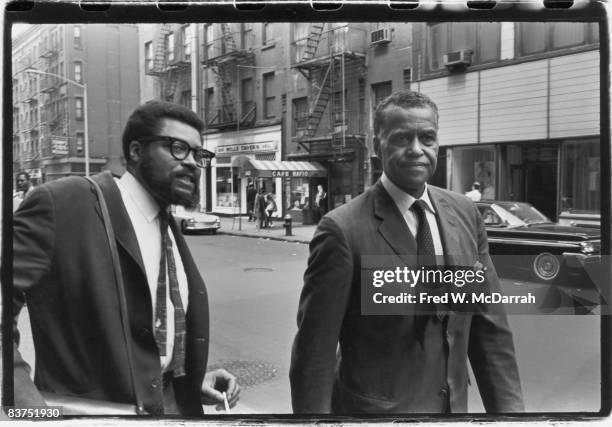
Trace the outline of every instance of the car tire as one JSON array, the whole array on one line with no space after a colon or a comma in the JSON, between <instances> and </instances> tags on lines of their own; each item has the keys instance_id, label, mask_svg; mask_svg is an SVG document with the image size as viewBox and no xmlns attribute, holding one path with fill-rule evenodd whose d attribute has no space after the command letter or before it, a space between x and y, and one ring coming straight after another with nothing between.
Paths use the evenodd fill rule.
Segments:
<instances>
[{"instance_id":1,"label":"car tire","mask_svg":"<svg viewBox=\"0 0 612 427\"><path fill-rule=\"evenodd\" d=\"M184 220L182 221L181 222L181 230L183 234L187 234L187 230L186 221Z\"/></svg>"},{"instance_id":2,"label":"car tire","mask_svg":"<svg viewBox=\"0 0 612 427\"><path fill-rule=\"evenodd\" d=\"M561 262L557 256L548 252L544 252L539 254L533 259L532 268L534 274L537 279L542 280L546 282L550 282L554 280L558 277L561 270Z\"/></svg>"}]
</instances>

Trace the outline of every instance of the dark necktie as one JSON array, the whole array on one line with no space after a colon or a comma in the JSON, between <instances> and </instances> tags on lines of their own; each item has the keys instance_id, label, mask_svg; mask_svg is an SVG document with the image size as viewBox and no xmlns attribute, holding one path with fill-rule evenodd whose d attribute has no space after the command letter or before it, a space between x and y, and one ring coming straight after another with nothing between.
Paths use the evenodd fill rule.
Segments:
<instances>
[{"instance_id":1,"label":"dark necktie","mask_svg":"<svg viewBox=\"0 0 612 427\"><path fill-rule=\"evenodd\" d=\"M155 337L158 348L161 356L166 356L167 323L166 316L166 269L169 285L170 299L174 307L174 344L171 365L168 369L174 371L174 377L184 375L185 345L185 337L186 333L185 320L185 313L183 307L179 290L176 267L171 241L168 230L169 222L168 213L164 211L160 211L159 218L161 237L161 247L160 266L156 296Z\"/></svg>"},{"instance_id":2,"label":"dark necktie","mask_svg":"<svg viewBox=\"0 0 612 427\"><path fill-rule=\"evenodd\" d=\"M425 201L418 199L413 204L411 208L417 216L418 224L416 239L417 243L417 252L419 265L428 266L436 266L435 249L431 232L426 216L425 210L427 209ZM415 331L420 342L423 346L424 334L426 325L429 319L441 319L442 315L439 312L440 316L421 314L415 316ZM421 308L436 314L436 307L433 303Z\"/></svg>"}]
</instances>

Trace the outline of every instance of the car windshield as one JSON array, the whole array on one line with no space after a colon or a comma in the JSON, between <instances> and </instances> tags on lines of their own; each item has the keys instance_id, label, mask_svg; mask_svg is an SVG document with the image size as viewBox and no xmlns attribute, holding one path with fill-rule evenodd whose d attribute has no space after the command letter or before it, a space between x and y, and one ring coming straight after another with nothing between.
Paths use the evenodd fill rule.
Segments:
<instances>
[{"instance_id":1,"label":"car windshield","mask_svg":"<svg viewBox=\"0 0 612 427\"><path fill-rule=\"evenodd\" d=\"M501 219L505 221L511 226L521 226L546 223L551 223L552 221L528 203L508 202L499 202L501 203L492 204L491 206L500 217Z\"/></svg>"}]
</instances>

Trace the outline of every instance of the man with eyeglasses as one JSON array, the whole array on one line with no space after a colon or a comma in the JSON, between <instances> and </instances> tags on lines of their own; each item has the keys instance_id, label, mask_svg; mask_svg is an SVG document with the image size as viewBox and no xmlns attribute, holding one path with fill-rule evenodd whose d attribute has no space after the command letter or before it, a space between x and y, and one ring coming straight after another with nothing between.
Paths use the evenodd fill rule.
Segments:
<instances>
[{"instance_id":1,"label":"man with eyeglasses","mask_svg":"<svg viewBox=\"0 0 612 427\"><path fill-rule=\"evenodd\" d=\"M15 325L20 310L27 300L36 355L36 371L32 383L29 367L18 352L19 334L15 327L14 366L14 396L17 407L35 406L53 402L67 403L74 412L109 415L131 413L158 415L198 415L203 413L202 405L232 406L237 402L240 389L233 375L222 369L206 373L209 339L209 321L207 292L202 278L176 223L168 212L170 205L197 206L201 171L214 155L201 147L202 120L194 113L181 105L152 101L137 108L129 118L123 134L123 147L127 172L119 179L106 172L92 177L101 190L112 226L120 267L120 274L114 268L107 231L103 222L104 208L96 193L95 185L82 177L73 176L38 186L21 205L14 217L14 246L13 256Z\"/></svg>"}]
</instances>

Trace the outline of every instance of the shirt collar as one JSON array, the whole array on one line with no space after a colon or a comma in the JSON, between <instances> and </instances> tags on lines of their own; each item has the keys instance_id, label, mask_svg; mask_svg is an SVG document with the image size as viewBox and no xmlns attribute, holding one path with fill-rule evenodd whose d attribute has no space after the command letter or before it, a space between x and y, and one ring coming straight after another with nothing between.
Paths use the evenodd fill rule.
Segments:
<instances>
[{"instance_id":1,"label":"shirt collar","mask_svg":"<svg viewBox=\"0 0 612 427\"><path fill-rule=\"evenodd\" d=\"M384 172L383 173L381 179L381 183L399 208L402 215L408 211L416 200L413 196L407 193L401 189L390 180ZM425 189L419 200L423 200L430 211L435 214L435 210L429 196L427 183L425 183Z\"/></svg>"},{"instance_id":2,"label":"shirt collar","mask_svg":"<svg viewBox=\"0 0 612 427\"><path fill-rule=\"evenodd\" d=\"M145 219L150 223L157 217L160 210L158 203L153 198L150 194L134 176L129 172L125 172L119 180L121 184L127 192L134 204Z\"/></svg>"}]
</instances>

